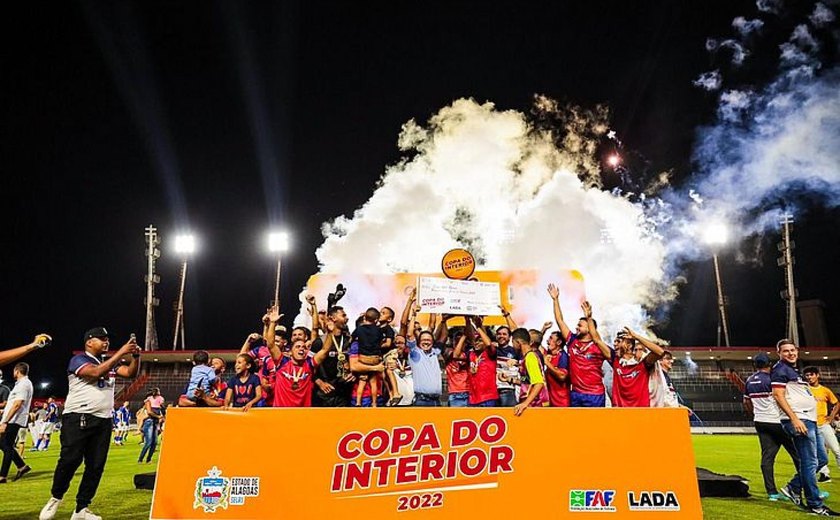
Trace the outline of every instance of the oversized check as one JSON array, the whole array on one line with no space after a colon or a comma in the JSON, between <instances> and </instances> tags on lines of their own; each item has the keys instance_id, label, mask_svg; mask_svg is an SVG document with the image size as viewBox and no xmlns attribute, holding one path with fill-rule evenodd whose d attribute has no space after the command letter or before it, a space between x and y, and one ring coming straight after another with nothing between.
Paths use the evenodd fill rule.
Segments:
<instances>
[{"instance_id":1,"label":"oversized check","mask_svg":"<svg viewBox=\"0 0 840 520\"><path fill-rule=\"evenodd\" d=\"M466 315L501 315L499 306L501 302L500 283L490 282L455 280L442 278L420 277L418 281L418 302L423 313L457 314Z\"/></svg>"}]
</instances>

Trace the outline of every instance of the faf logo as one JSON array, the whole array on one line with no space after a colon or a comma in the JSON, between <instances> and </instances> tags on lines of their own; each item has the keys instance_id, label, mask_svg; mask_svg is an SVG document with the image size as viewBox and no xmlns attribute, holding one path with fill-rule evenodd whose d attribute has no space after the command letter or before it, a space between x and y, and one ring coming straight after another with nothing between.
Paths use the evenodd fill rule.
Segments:
<instances>
[{"instance_id":1,"label":"faf logo","mask_svg":"<svg viewBox=\"0 0 840 520\"><path fill-rule=\"evenodd\" d=\"M615 490L570 490L569 499L569 511L574 512L615 512L616 508L612 505L615 497Z\"/></svg>"},{"instance_id":2,"label":"faf logo","mask_svg":"<svg viewBox=\"0 0 840 520\"><path fill-rule=\"evenodd\" d=\"M634 511L679 511L680 507L679 502L675 493L670 491L665 492L653 491L642 491L635 493L631 491L628 495L629 510Z\"/></svg>"},{"instance_id":3,"label":"faf logo","mask_svg":"<svg viewBox=\"0 0 840 520\"><path fill-rule=\"evenodd\" d=\"M218 509L227 509L229 505L244 505L246 497L255 497L259 495L260 477L223 477L221 471L215 466L207 472L207 476L196 480L194 509L203 508L205 513L213 513Z\"/></svg>"}]
</instances>

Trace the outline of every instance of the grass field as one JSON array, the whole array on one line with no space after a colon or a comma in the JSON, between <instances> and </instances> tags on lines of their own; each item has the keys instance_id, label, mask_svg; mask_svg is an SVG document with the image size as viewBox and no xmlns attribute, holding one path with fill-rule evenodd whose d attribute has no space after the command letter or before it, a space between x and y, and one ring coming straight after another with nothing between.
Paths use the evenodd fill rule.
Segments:
<instances>
[{"instance_id":1,"label":"grass field","mask_svg":"<svg viewBox=\"0 0 840 520\"><path fill-rule=\"evenodd\" d=\"M737 474L749 480L753 499L703 499L704 516L708 519L767 519L780 520L805 518L804 513L787 502L769 502L764 494L759 465L759 448L756 436L697 435L693 437L697 465L720 473ZM103 479L91 509L109 520L148 519L152 492L133 490L133 477L135 473L153 471L154 465L137 464L136 459L140 450L135 435L127 446L112 446ZM52 445L49 452L27 453L27 462L34 468L31 473L17 482L0 485L0 520L20 520L37 518L39 510L48 499L52 476L58 452L58 445ZM826 504L840 510L840 471L831 462L831 468L837 481L822 485L822 489L831 492ZM777 459L776 472L778 485L784 485L792 473L792 463L783 450ZM79 470L57 518L69 518L72 513L75 493L81 474ZM667 452L661 451L662 456L667 456Z\"/></svg>"}]
</instances>

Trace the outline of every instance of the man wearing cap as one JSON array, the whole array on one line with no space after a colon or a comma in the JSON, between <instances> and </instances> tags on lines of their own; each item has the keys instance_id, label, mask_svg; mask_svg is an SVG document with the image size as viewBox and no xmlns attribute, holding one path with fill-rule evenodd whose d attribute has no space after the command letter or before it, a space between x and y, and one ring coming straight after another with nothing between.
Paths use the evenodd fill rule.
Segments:
<instances>
[{"instance_id":1,"label":"man wearing cap","mask_svg":"<svg viewBox=\"0 0 840 520\"><path fill-rule=\"evenodd\" d=\"M61 450L54 474L50 499L40 512L39 520L50 520L54 518L73 477L80 464L84 461L85 468L76 497L76 505L71 520L101 520L100 516L93 514L88 507L95 496L105 465L110 445L111 431L111 414L114 404L114 387L115 377L134 378L138 372L140 361L140 350L133 335L113 356L103 361L101 357L109 348L109 333L103 326L87 330L84 336L84 352L71 358L68 368L69 391L66 399L61 432ZM130 361L126 366L121 360L130 355Z\"/></svg>"},{"instance_id":2,"label":"man wearing cap","mask_svg":"<svg viewBox=\"0 0 840 520\"><path fill-rule=\"evenodd\" d=\"M48 334L42 333L35 336L33 342L16 348L5 351L0 351L0 367L11 363L23 357L33 351L51 344L52 339Z\"/></svg>"},{"instance_id":3,"label":"man wearing cap","mask_svg":"<svg viewBox=\"0 0 840 520\"><path fill-rule=\"evenodd\" d=\"M799 459L792 439L783 431L780 420L780 410L773 396L771 385L771 362L766 353L760 353L752 360L757 372L749 376L745 382L744 401L746 408L754 414L754 426L757 432L761 449L761 468L765 488L769 500L776 501L781 498L774 479L774 467L776 456L780 447L784 447L793 461L795 467L799 467Z\"/></svg>"}]
</instances>

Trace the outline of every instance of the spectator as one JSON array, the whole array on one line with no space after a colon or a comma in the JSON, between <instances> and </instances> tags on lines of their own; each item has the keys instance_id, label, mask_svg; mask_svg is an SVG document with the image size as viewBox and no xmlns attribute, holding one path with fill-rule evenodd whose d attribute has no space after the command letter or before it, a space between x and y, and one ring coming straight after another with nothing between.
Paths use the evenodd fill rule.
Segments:
<instances>
[{"instance_id":1,"label":"spectator","mask_svg":"<svg viewBox=\"0 0 840 520\"><path fill-rule=\"evenodd\" d=\"M570 405L574 407L604 407L606 403L605 388L603 381L604 374L602 367L603 363L606 359L602 351L595 343L592 338L591 331L597 330L597 323L591 316L579 318L574 334L564 320L559 303L559 289L553 284L549 284L548 292L553 302L554 316L567 347L569 359L569 371L571 387L570 398Z\"/></svg>"},{"instance_id":2,"label":"spectator","mask_svg":"<svg viewBox=\"0 0 840 520\"><path fill-rule=\"evenodd\" d=\"M9 387L4 384L2 370L0 370L0 412L4 409L7 403L8 397L11 391Z\"/></svg>"},{"instance_id":3,"label":"spectator","mask_svg":"<svg viewBox=\"0 0 840 520\"><path fill-rule=\"evenodd\" d=\"M0 468L0 484L6 483L9 469L13 462L18 470L12 480L15 481L31 471L31 467L23 462L20 454L16 450L19 430L25 429L33 395L33 386L28 377L29 371L29 365L21 362L14 366L13 375L16 382L8 398L8 402L0 420L0 446L3 452L3 459Z\"/></svg>"},{"instance_id":4,"label":"spectator","mask_svg":"<svg viewBox=\"0 0 840 520\"><path fill-rule=\"evenodd\" d=\"M817 470L817 446L816 401L810 391L807 383L802 379L796 366L798 358L798 348L790 339L782 339L777 344L777 349L780 359L771 369L771 384L774 398L781 409L780 418L783 430L792 438L799 457L797 472L788 484L779 491L797 506L803 507L802 491L805 495L805 504L811 513L823 516L840 516L824 505L817 486L816 474Z\"/></svg>"},{"instance_id":5,"label":"spectator","mask_svg":"<svg viewBox=\"0 0 840 520\"><path fill-rule=\"evenodd\" d=\"M393 344L394 348L385 356L385 361L386 369L392 370L395 377L400 401L396 403L396 406L411 406L414 401L415 395L412 371L408 361L409 350L408 350L405 337L400 335L395 335Z\"/></svg>"},{"instance_id":6,"label":"spectator","mask_svg":"<svg viewBox=\"0 0 840 520\"><path fill-rule=\"evenodd\" d=\"M61 450L54 474L50 499L40 512L39 520L50 520L54 518L73 477L80 464L84 461L85 468L76 498L76 508L70 520L101 520L88 507L95 496L107 459L111 435L111 413L113 408L115 377L134 378L139 370L140 350L133 335L112 357L102 362L100 358L109 348L109 333L105 328L97 327L87 331L84 336L84 353L73 356L68 367L69 391L66 399L61 432ZM121 364L124 357L131 355L131 362L127 365Z\"/></svg>"},{"instance_id":7,"label":"spectator","mask_svg":"<svg viewBox=\"0 0 840 520\"><path fill-rule=\"evenodd\" d=\"M361 324L356 327L351 337L351 349L358 352L355 356L358 363L367 366L377 366L383 364L382 349L383 342L386 338L379 324L380 312L375 308L371 307L363 314ZM355 406L361 406L363 396L366 386L370 386L371 406L376 407L380 392L378 373L366 370L362 371L354 370L353 363L351 360L351 369L357 379L355 391ZM397 400L394 404L402 399L397 395Z\"/></svg>"},{"instance_id":8,"label":"spectator","mask_svg":"<svg viewBox=\"0 0 840 520\"><path fill-rule=\"evenodd\" d=\"M524 353L519 351L510 341L511 329L506 325L502 325L495 330L495 338L498 346L496 350L496 383L500 407L514 407L519 400L520 370L520 361ZM503 315L509 319L509 312L503 309Z\"/></svg>"},{"instance_id":9,"label":"spectator","mask_svg":"<svg viewBox=\"0 0 840 520\"><path fill-rule=\"evenodd\" d=\"M46 451L49 446L52 434L59 419L59 409L53 397L49 397L47 403L44 404L44 409L46 413L42 423L39 437L37 447L41 451Z\"/></svg>"},{"instance_id":10,"label":"spectator","mask_svg":"<svg viewBox=\"0 0 840 520\"><path fill-rule=\"evenodd\" d=\"M142 463L145 456L146 460L145 463L149 464L155 451L157 442L158 426L162 418L162 411L163 399L158 388L153 388L147 393L143 406L146 412L144 420L140 427L143 432L144 445L138 457L138 463Z\"/></svg>"},{"instance_id":11,"label":"spectator","mask_svg":"<svg viewBox=\"0 0 840 520\"><path fill-rule=\"evenodd\" d=\"M199 350L193 354L193 366L185 395L187 400L191 401L194 404L199 404L200 400L198 396L201 392L210 393L213 383L215 383L217 378L215 369L210 366L210 357L207 351Z\"/></svg>"},{"instance_id":12,"label":"spectator","mask_svg":"<svg viewBox=\"0 0 840 520\"><path fill-rule=\"evenodd\" d=\"M241 408L243 412L247 412L253 406L257 403L262 400L262 390L259 377L254 374L256 368L256 364L253 358L248 354L239 354L236 359L235 368L235 375L228 381L225 397L225 408Z\"/></svg>"},{"instance_id":13,"label":"spectator","mask_svg":"<svg viewBox=\"0 0 840 520\"><path fill-rule=\"evenodd\" d=\"M763 352L755 356L753 361L756 371L748 377L745 383L745 391L744 402L749 412L753 414L754 426L758 435L761 451L761 468L765 488L769 500L777 502L781 497L776 486L774 474L775 459L780 447L784 447L797 469L801 465L792 438L787 435L782 428L780 420L780 410L773 396L771 384L771 363L769 357Z\"/></svg>"},{"instance_id":14,"label":"spectator","mask_svg":"<svg viewBox=\"0 0 840 520\"><path fill-rule=\"evenodd\" d=\"M35 412L34 418L33 437L35 440L34 444L30 451L35 452L40 451L42 440L42 434L48 413L47 409L48 407L47 403L43 403Z\"/></svg>"},{"instance_id":15,"label":"spectator","mask_svg":"<svg viewBox=\"0 0 840 520\"><path fill-rule=\"evenodd\" d=\"M828 466L828 456L826 450L831 450L835 457L836 464L840 467L840 447L832 425L840 409L840 403L833 392L828 387L821 385L819 368L814 366L803 368L803 373L810 387L811 392L817 403L817 428L820 438L818 445L818 453L819 463L826 463L820 466L818 477L818 482L825 482L830 481L830 474Z\"/></svg>"},{"instance_id":16,"label":"spectator","mask_svg":"<svg viewBox=\"0 0 840 520\"><path fill-rule=\"evenodd\" d=\"M676 408L681 406L678 395L673 384L669 374L674 362L673 355L669 350L663 350L662 356L656 365L650 381L649 389L651 396L651 407L665 407Z\"/></svg>"}]
</instances>

